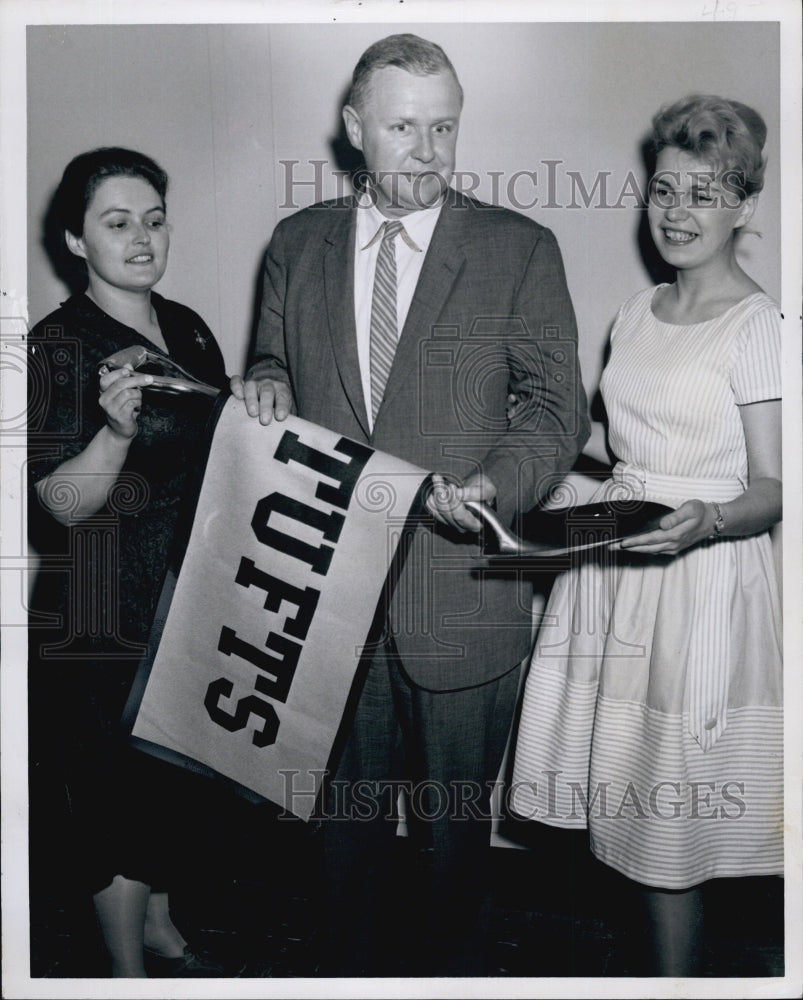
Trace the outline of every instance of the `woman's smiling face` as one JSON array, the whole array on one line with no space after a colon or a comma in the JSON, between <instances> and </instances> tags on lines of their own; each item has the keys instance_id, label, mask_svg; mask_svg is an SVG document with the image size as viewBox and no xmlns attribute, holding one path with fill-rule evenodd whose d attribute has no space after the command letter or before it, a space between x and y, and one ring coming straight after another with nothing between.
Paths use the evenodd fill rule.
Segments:
<instances>
[{"instance_id":1,"label":"woman's smiling face","mask_svg":"<svg viewBox=\"0 0 803 1000\"><path fill-rule=\"evenodd\" d=\"M119 175L104 179L96 188L86 210L82 236L66 233L69 250L86 260L91 286L99 282L118 289L136 291L148 290L160 280L166 269L169 245L169 238L163 200L150 183L140 177Z\"/></svg>"},{"instance_id":2,"label":"woman's smiling face","mask_svg":"<svg viewBox=\"0 0 803 1000\"><path fill-rule=\"evenodd\" d=\"M650 182L648 217L651 234L657 248L667 263L684 270L716 263L720 256L730 254L734 231L744 225L752 215L755 205L755 197L742 200L728 181L727 172L717 172L711 164L678 147L666 146L658 155L655 174Z\"/></svg>"}]
</instances>

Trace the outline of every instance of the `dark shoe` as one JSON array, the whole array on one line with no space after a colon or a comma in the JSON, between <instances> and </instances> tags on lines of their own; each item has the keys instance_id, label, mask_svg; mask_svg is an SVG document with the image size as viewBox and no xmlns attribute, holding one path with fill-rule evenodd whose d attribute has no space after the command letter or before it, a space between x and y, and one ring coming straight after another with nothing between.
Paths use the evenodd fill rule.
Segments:
<instances>
[{"instance_id":1,"label":"dark shoe","mask_svg":"<svg viewBox=\"0 0 803 1000\"><path fill-rule=\"evenodd\" d=\"M149 978L171 978L178 977L213 978L226 976L224 968L203 952L197 953L192 950L190 946L186 945L182 956L176 957L166 957L146 947L144 949L144 961L147 974Z\"/></svg>"}]
</instances>

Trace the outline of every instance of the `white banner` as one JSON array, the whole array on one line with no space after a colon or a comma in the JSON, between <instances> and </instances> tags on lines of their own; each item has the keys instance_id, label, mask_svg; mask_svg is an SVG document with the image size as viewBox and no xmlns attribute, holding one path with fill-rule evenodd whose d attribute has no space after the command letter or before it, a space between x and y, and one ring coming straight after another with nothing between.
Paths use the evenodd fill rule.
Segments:
<instances>
[{"instance_id":1,"label":"white banner","mask_svg":"<svg viewBox=\"0 0 803 1000\"><path fill-rule=\"evenodd\" d=\"M416 511L427 472L295 417L265 426L246 415L243 403L230 397L220 412L183 561L178 576L168 574L152 634L150 648L129 701L126 717L133 718L132 741L142 748L193 768L217 773L307 820L312 812L360 663L383 622L390 565L404 556L399 543L411 513Z\"/></svg>"}]
</instances>

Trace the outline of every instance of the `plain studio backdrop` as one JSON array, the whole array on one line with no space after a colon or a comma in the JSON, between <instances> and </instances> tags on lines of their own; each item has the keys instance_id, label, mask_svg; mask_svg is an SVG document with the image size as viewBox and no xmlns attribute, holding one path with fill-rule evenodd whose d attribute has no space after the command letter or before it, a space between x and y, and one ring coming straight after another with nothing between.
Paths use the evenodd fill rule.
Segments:
<instances>
[{"instance_id":1,"label":"plain studio backdrop","mask_svg":"<svg viewBox=\"0 0 803 1000\"><path fill-rule=\"evenodd\" d=\"M198 310L219 339L230 374L244 370L261 261L273 228L282 217L321 198L347 193L348 145L341 128L340 111L354 64L368 44L395 31L413 31L444 46L466 91L457 153L457 184L482 199L517 209L553 230L561 248L578 321L583 377L591 399L597 387L610 328L620 302L654 281L642 249L651 247L638 197L647 182L642 147L657 108L692 92L714 93L753 105L768 125L766 186L747 234L740 238L739 256L746 270L771 296L780 297L779 24L771 23L621 23L285 24L97 26L36 26L27 28L28 146L28 316L34 324L68 296L42 245L43 220L62 171L73 155L101 145L125 145L153 156L169 172L168 217L171 228L170 263L158 291Z\"/></svg>"}]
</instances>

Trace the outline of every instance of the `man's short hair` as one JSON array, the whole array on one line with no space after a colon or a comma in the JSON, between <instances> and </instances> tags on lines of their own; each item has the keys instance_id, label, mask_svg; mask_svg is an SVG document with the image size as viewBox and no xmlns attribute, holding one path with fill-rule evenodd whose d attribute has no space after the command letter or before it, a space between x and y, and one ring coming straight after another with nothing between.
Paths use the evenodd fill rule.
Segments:
<instances>
[{"instance_id":1,"label":"man's short hair","mask_svg":"<svg viewBox=\"0 0 803 1000\"><path fill-rule=\"evenodd\" d=\"M371 45L362 55L353 72L351 85L346 103L358 110L363 106L373 73L390 65L418 75L427 75L448 72L452 74L457 85L462 103L463 91L455 70L442 48L437 44L410 33L387 36Z\"/></svg>"}]
</instances>

